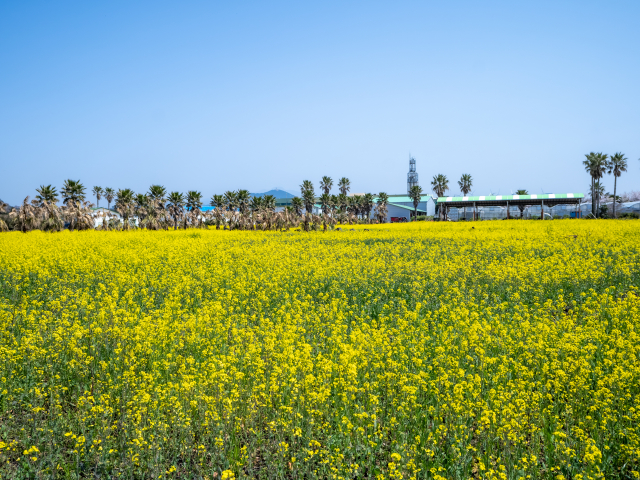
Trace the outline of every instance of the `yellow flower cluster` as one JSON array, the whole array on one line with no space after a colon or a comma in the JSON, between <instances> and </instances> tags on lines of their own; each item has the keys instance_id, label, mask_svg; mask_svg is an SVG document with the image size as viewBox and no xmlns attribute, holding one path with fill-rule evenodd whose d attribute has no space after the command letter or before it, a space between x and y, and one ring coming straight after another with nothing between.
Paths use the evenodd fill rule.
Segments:
<instances>
[{"instance_id":1,"label":"yellow flower cluster","mask_svg":"<svg viewBox=\"0 0 640 480\"><path fill-rule=\"evenodd\" d=\"M403 224L378 225L325 233L220 231L11 233L0 235L0 477L250 478L437 478L442 479L639 478L640 466L640 232L635 221L544 221Z\"/></svg>"}]
</instances>

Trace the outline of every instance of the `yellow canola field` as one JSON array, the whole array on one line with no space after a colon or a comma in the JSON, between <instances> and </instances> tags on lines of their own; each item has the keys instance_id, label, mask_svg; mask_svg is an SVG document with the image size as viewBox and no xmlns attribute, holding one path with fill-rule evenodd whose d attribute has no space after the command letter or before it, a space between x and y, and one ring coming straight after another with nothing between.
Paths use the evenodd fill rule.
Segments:
<instances>
[{"instance_id":1,"label":"yellow canola field","mask_svg":"<svg viewBox=\"0 0 640 480\"><path fill-rule=\"evenodd\" d=\"M211 230L0 234L0 474L2 478L313 478L556 479L639 478L640 462L640 227L640 222L566 220L382 225L331 232L235 232Z\"/></svg>"}]
</instances>

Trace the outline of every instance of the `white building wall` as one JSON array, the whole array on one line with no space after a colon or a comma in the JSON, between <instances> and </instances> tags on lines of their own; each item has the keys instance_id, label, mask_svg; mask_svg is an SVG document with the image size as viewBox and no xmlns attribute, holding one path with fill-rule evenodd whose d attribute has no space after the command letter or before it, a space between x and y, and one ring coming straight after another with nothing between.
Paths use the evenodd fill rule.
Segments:
<instances>
[{"instance_id":1,"label":"white building wall","mask_svg":"<svg viewBox=\"0 0 640 480\"><path fill-rule=\"evenodd\" d=\"M391 217L403 217L407 219L408 222L410 219L410 211L393 205L388 205L387 210L388 208L387 222L391 222Z\"/></svg>"}]
</instances>

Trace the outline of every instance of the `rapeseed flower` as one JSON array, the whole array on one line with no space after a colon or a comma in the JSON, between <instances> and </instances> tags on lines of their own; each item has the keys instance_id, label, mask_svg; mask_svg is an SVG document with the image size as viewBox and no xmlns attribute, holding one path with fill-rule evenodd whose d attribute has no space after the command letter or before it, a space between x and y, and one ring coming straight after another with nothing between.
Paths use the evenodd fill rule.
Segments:
<instances>
[{"instance_id":1,"label":"rapeseed flower","mask_svg":"<svg viewBox=\"0 0 640 480\"><path fill-rule=\"evenodd\" d=\"M639 478L640 464L640 232L633 221L477 222L473 230L466 224L375 225L349 232L192 231L64 232L53 235L42 232L0 234L0 473L4 478L100 472L108 476L233 478L274 477L315 478L547 478Z\"/></svg>"}]
</instances>

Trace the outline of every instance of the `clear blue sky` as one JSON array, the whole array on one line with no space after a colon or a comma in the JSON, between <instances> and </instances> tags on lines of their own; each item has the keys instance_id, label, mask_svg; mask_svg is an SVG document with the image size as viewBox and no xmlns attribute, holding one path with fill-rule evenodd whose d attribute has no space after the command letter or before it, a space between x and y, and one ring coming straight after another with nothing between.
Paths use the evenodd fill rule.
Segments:
<instances>
[{"instance_id":1,"label":"clear blue sky","mask_svg":"<svg viewBox=\"0 0 640 480\"><path fill-rule=\"evenodd\" d=\"M454 188L462 172L474 175L474 194L502 193L525 187L533 193L585 191L590 180L580 164L588 151L625 152L631 168L619 181L619 191L640 190L640 1L334 2L63 2L0 2L0 198L14 205L41 184L61 186L65 178L79 179L89 187L96 185L145 191L154 182L173 190L199 189L208 201L212 194L240 188L261 192L277 186L295 193L304 178L318 183L322 175L351 178L353 192L404 193L409 154L415 157L423 188L436 173L446 173ZM606 177L605 186L612 192L613 179Z\"/></svg>"}]
</instances>

